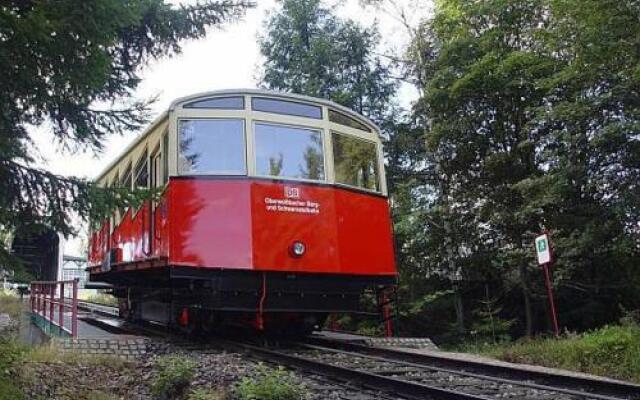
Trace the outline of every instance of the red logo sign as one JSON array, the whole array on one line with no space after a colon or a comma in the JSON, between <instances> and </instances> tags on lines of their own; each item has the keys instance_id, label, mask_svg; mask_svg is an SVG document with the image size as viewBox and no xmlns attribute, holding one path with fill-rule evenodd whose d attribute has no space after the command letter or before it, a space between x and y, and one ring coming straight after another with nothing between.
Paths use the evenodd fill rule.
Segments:
<instances>
[{"instance_id":1,"label":"red logo sign","mask_svg":"<svg viewBox=\"0 0 640 400\"><path fill-rule=\"evenodd\" d=\"M296 187L291 187L285 186L284 189L284 194L285 198L291 198L298 199L300 196L300 189Z\"/></svg>"}]
</instances>

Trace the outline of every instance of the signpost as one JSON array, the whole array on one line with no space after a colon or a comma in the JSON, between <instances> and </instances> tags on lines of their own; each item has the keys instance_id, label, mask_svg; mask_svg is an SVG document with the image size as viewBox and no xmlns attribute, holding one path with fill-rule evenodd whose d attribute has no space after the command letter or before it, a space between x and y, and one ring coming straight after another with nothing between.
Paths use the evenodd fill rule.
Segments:
<instances>
[{"instance_id":1,"label":"signpost","mask_svg":"<svg viewBox=\"0 0 640 400\"><path fill-rule=\"evenodd\" d=\"M559 336L559 329L556 310L554 301L552 283L550 277L549 268L553 262L553 256L550 244L549 235L546 233L535 238L535 247L538 263L543 268L549 303L553 327L555 335Z\"/></svg>"}]
</instances>

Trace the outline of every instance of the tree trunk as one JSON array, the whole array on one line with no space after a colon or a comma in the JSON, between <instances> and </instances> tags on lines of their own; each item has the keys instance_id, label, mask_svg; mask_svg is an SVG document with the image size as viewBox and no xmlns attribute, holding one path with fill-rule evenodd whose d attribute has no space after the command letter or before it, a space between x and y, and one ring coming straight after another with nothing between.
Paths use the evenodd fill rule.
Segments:
<instances>
[{"instance_id":1,"label":"tree trunk","mask_svg":"<svg viewBox=\"0 0 640 400\"><path fill-rule=\"evenodd\" d=\"M525 316L526 330L526 336L531 337L533 333L532 308L531 303L531 298L528 283L527 271L525 265L520 265L519 270L519 277L523 295Z\"/></svg>"},{"instance_id":2,"label":"tree trunk","mask_svg":"<svg viewBox=\"0 0 640 400\"><path fill-rule=\"evenodd\" d=\"M456 324L457 330L460 335L464 335L465 331L464 311L464 307L462 297L460 293L459 283L454 283L455 308L456 316Z\"/></svg>"}]
</instances>

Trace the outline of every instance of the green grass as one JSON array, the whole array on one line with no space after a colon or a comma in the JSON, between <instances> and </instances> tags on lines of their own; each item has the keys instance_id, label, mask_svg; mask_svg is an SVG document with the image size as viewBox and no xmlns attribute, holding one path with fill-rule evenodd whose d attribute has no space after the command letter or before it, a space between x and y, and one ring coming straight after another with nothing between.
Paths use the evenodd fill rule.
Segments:
<instances>
[{"instance_id":1,"label":"green grass","mask_svg":"<svg viewBox=\"0 0 640 400\"><path fill-rule=\"evenodd\" d=\"M19 318L20 315L23 310L23 304L19 297L11 292L5 291L0 290L0 313L8 314L11 318L15 319Z\"/></svg>"},{"instance_id":2,"label":"green grass","mask_svg":"<svg viewBox=\"0 0 640 400\"><path fill-rule=\"evenodd\" d=\"M476 353L510 362L531 364L577 371L619 379L634 381L640 383L640 326L632 324L607 326L600 329L579 334L566 335L559 339L551 338L539 338L507 344L497 345L466 345L455 350Z\"/></svg>"},{"instance_id":3,"label":"green grass","mask_svg":"<svg viewBox=\"0 0 640 400\"><path fill-rule=\"evenodd\" d=\"M173 356L167 356L159 357L156 361L157 372L151 386L151 392L155 399L171 399L176 398L183 394L189 386L195 375L195 362L184 356Z\"/></svg>"},{"instance_id":4,"label":"green grass","mask_svg":"<svg viewBox=\"0 0 640 400\"><path fill-rule=\"evenodd\" d=\"M0 400L21 400L25 399L24 395L16 384L15 379L10 375L8 373L15 365L21 361L27 349L13 339L0 339Z\"/></svg>"},{"instance_id":5,"label":"green grass","mask_svg":"<svg viewBox=\"0 0 640 400\"><path fill-rule=\"evenodd\" d=\"M86 301L94 303L117 307L118 305L118 299L115 297L111 295L102 293L97 294L86 297Z\"/></svg>"},{"instance_id":6,"label":"green grass","mask_svg":"<svg viewBox=\"0 0 640 400\"><path fill-rule=\"evenodd\" d=\"M300 400L308 397L306 389L299 384L293 382L292 375L281 367L277 369L270 369L263 365L259 365L258 376L254 378L245 377L235 386L233 392L236 399L241 400Z\"/></svg>"}]
</instances>

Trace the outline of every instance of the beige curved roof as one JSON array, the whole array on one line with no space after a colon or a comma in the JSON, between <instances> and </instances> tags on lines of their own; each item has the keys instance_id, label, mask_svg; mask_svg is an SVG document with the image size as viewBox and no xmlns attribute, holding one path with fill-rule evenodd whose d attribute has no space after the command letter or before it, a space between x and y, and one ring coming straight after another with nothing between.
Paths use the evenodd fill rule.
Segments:
<instances>
[{"instance_id":1,"label":"beige curved roof","mask_svg":"<svg viewBox=\"0 0 640 400\"><path fill-rule=\"evenodd\" d=\"M290 93L276 91L256 89L227 89L225 90L217 90L198 93L176 99L171 103L168 109L163 112L147 127L111 162L96 176L94 180L100 180L106 175L142 141L160 124L167 119L171 111L185 103L191 102L200 99L228 96L242 95L259 96L283 99L329 107L347 115L370 127L380 137L380 128L370 120L354 111L329 100L325 99Z\"/></svg>"}]
</instances>

